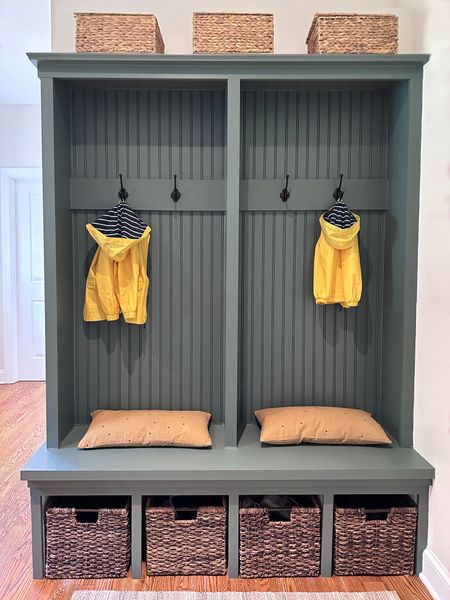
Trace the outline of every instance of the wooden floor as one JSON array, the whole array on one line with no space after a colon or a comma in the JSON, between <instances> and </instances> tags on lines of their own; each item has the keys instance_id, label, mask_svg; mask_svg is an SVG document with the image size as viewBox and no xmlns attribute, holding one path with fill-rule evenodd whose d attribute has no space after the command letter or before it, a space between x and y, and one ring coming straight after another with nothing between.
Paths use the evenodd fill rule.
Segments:
<instances>
[{"instance_id":1,"label":"wooden floor","mask_svg":"<svg viewBox=\"0 0 450 600\"><path fill-rule=\"evenodd\" d=\"M0 600L69 600L73 591L84 589L127 590L270 591L373 591L396 590L401 600L432 600L418 577L335 577L328 579L315 578L295 579L231 580L225 577L165 577L153 578L145 577L141 580L122 579L116 580L77 580L57 581L51 580L33 581L31 574L31 550L29 498L26 483L19 480L19 469L42 442L45 434L44 415L44 398L45 388L43 383L28 382L11 385L0 385L0 585Z\"/></svg>"}]
</instances>

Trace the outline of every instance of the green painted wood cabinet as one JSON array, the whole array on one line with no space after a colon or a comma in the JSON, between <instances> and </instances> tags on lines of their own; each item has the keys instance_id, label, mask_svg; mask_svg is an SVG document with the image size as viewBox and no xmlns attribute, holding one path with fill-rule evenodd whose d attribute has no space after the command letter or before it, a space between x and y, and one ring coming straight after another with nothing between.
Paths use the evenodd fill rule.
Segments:
<instances>
[{"instance_id":1,"label":"green painted wood cabinet","mask_svg":"<svg viewBox=\"0 0 450 600\"><path fill-rule=\"evenodd\" d=\"M237 575L237 505L250 473L257 474L259 491L306 490L324 495L323 574L331 572L332 494L365 490L402 491L420 495L420 550L426 542L426 492L434 470L412 450L414 359L422 85L424 55L366 56L190 56L31 54L41 79L42 100L47 370L47 444L21 472L33 491L35 574L40 574L42 498L54 492L92 493L92 478L101 479L110 493L123 493L122 481L128 481L135 514L133 574L139 573L139 505L146 488L193 493L199 488L184 482L197 479L203 491L226 493L230 500L230 573ZM124 174L130 204L151 225L149 322L145 328L117 323L83 323L84 280L95 248L84 225L116 202L119 172ZM89 412L96 408L149 408L200 409L212 411L214 446L205 462L188 451L158 454L158 466L140 451L108 450L91 462L73 447L89 421ZM330 454L322 448L305 450L259 448L253 413L258 407L304 404L356 407L371 411L396 441L395 449L350 449L337 453L343 468L329 469ZM340 172L344 175L345 199L361 216L360 246L364 289L360 307L346 311L334 306L316 307L312 293L312 263L320 213L330 205ZM285 458L293 466L301 455L315 473L314 480L301 466L276 470ZM175 173L182 196L176 205L170 198ZM288 173L290 197L286 204L278 197ZM174 468L172 456L184 467Z\"/></svg>"}]
</instances>

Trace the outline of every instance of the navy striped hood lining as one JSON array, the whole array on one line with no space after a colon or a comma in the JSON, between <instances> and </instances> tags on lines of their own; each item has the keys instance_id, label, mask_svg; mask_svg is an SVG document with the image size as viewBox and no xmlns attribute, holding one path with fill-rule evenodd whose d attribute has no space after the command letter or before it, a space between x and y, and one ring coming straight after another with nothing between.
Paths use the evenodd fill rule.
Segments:
<instances>
[{"instance_id":1,"label":"navy striped hood lining","mask_svg":"<svg viewBox=\"0 0 450 600\"><path fill-rule=\"evenodd\" d=\"M346 229L351 227L356 221L354 216L346 204L341 201L334 204L329 210L324 213L324 220L333 225L342 229Z\"/></svg>"},{"instance_id":2,"label":"navy striped hood lining","mask_svg":"<svg viewBox=\"0 0 450 600\"><path fill-rule=\"evenodd\" d=\"M95 221L90 224L104 235L108 237L135 239L139 239L143 234L147 226L133 210L124 202L120 202Z\"/></svg>"}]
</instances>

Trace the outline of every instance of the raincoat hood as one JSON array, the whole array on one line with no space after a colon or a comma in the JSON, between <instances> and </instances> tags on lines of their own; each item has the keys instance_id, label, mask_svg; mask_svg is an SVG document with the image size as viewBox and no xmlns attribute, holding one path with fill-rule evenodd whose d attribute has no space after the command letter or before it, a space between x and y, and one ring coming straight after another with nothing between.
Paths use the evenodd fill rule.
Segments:
<instances>
[{"instance_id":1,"label":"raincoat hood","mask_svg":"<svg viewBox=\"0 0 450 600\"><path fill-rule=\"evenodd\" d=\"M86 227L92 237L104 253L112 260L116 262L120 262L124 260L130 249L142 242L145 238L149 237L151 229L148 225L140 238L134 239L129 238L109 237L102 233L91 224L87 224Z\"/></svg>"},{"instance_id":2,"label":"raincoat hood","mask_svg":"<svg viewBox=\"0 0 450 600\"><path fill-rule=\"evenodd\" d=\"M351 247L360 230L360 218L357 214L352 213L356 220L356 221L351 227L343 229L325 221L324 216L322 214L319 220L322 233L327 243L334 248L338 250L343 250Z\"/></svg>"}]
</instances>

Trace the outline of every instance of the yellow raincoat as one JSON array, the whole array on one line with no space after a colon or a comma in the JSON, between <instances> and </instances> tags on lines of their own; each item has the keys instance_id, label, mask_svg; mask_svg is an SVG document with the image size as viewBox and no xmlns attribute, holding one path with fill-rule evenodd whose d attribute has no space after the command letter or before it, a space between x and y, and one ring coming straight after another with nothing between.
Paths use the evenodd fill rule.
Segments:
<instances>
[{"instance_id":1,"label":"yellow raincoat","mask_svg":"<svg viewBox=\"0 0 450 600\"><path fill-rule=\"evenodd\" d=\"M147 275L147 260L151 229L147 226L141 237L137 239L110 237L106 236L88 223L86 227L98 246L87 277L84 311L84 321L117 320L121 312L126 322L136 324L145 324L147 317L147 297L149 285L149 279Z\"/></svg>"},{"instance_id":2,"label":"yellow raincoat","mask_svg":"<svg viewBox=\"0 0 450 600\"><path fill-rule=\"evenodd\" d=\"M314 294L317 304L331 304L340 303L343 308L357 307L361 297L362 289L362 280L358 241L358 233L360 229L360 217L354 214L356 221L351 227L343 229L325 221L322 214L320 218L321 233L315 249L314 266Z\"/></svg>"}]
</instances>

